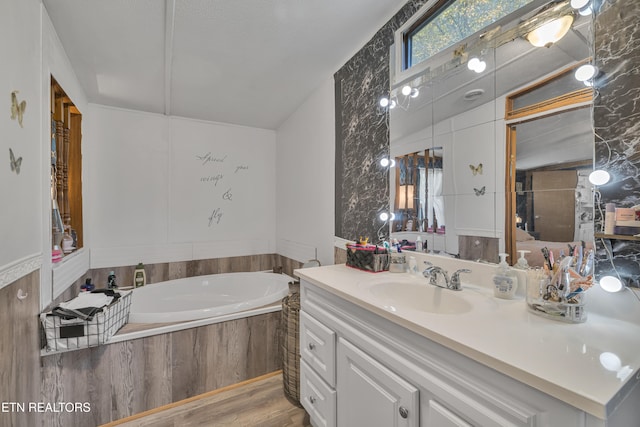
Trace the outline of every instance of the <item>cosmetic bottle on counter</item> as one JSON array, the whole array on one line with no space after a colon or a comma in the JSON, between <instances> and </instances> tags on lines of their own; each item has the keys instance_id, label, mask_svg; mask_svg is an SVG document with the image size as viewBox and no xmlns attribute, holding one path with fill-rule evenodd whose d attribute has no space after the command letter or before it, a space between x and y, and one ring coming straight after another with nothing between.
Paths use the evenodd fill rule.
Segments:
<instances>
[{"instance_id":1,"label":"cosmetic bottle on counter","mask_svg":"<svg viewBox=\"0 0 640 427\"><path fill-rule=\"evenodd\" d=\"M512 299L514 296L517 288L518 282L517 276L515 272L506 262L506 257L509 255L505 253L500 253L500 262L497 268L497 270L493 278L494 286L494 296L498 298L507 299Z\"/></svg>"},{"instance_id":2,"label":"cosmetic bottle on counter","mask_svg":"<svg viewBox=\"0 0 640 427\"><path fill-rule=\"evenodd\" d=\"M608 203L605 205L604 234L614 234L615 222L616 221L615 216L615 203Z\"/></svg>"}]
</instances>

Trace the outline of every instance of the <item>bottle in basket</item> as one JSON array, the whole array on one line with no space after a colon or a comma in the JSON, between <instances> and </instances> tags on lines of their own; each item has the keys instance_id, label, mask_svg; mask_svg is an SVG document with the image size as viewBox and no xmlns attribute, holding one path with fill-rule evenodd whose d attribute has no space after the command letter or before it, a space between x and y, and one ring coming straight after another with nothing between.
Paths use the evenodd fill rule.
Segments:
<instances>
[{"instance_id":1,"label":"bottle in basket","mask_svg":"<svg viewBox=\"0 0 640 427\"><path fill-rule=\"evenodd\" d=\"M146 274L144 269L144 265L140 262L136 267L135 271L134 272L134 288L140 287L145 285L146 283Z\"/></svg>"}]
</instances>

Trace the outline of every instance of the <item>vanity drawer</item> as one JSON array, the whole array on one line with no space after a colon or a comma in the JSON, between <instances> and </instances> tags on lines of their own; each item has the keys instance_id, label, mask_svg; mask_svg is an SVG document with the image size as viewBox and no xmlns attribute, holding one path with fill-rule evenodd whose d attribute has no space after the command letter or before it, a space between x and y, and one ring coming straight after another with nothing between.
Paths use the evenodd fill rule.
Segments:
<instances>
[{"instance_id":1,"label":"vanity drawer","mask_svg":"<svg viewBox=\"0 0 640 427\"><path fill-rule=\"evenodd\" d=\"M328 386L303 359L300 365L301 370L300 385L300 399L302 404L310 416L314 426L330 427L336 425L336 391Z\"/></svg>"},{"instance_id":2,"label":"vanity drawer","mask_svg":"<svg viewBox=\"0 0 640 427\"><path fill-rule=\"evenodd\" d=\"M323 380L331 387L335 387L335 371L336 333L305 312L301 310L300 315L300 348L301 358L308 363Z\"/></svg>"}]
</instances>

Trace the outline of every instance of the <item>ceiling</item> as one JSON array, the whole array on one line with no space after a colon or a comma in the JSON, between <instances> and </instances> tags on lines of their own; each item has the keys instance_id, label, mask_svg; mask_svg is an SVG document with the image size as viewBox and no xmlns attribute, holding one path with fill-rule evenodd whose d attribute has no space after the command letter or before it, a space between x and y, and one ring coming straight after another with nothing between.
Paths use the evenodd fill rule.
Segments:
<instances>
[{"instance_id":1,"label":"ceiling","mask_svg":"<svg viewBox=\"0 0 640 427\"><path fill-rule=\"evenodd\" d=\"M45 6L89 102L162 114L270 129L277 129L318 86L325 82L381 28L406 2L395 0L54 0L44 0Z\"/></svg>"}]
</instances>

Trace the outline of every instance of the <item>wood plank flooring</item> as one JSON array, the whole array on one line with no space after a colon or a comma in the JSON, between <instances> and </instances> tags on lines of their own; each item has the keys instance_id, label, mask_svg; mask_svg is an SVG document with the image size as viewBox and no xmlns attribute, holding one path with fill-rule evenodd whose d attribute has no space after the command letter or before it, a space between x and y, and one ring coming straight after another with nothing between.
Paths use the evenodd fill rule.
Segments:
<instances>
[{"instance_id":1,"label":"wood plank flooring","mask_svg":"<svg viewBox=\"0 0 640 427\"><path fill-rule=\"evenodd\" d=\"M305 427L310 426L309 418L305 411L289 402L285 396L283 390L282 371L277 371L266 375L216 390L113 422L101 427L141 427L146 426L161 427L222 426L243 427Z\"/></svg>"}]
</instances>

